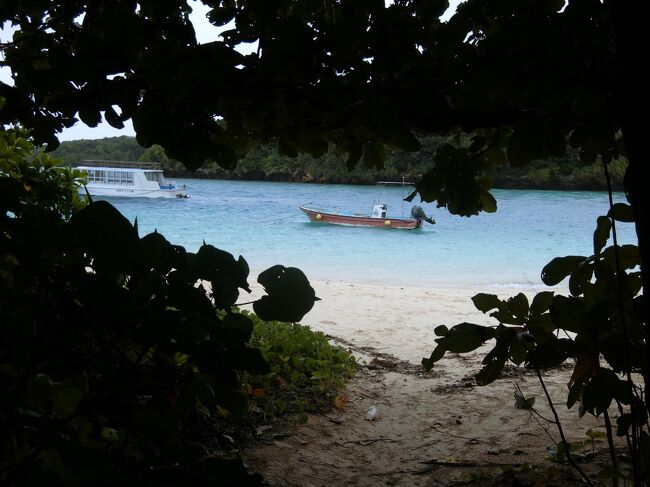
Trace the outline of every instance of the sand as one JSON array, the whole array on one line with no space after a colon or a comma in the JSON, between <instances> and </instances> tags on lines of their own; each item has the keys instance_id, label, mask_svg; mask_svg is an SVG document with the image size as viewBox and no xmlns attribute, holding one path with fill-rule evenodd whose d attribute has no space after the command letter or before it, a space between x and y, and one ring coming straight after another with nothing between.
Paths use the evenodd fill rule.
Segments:
<instances>
[{"instance_id":1,"label":"sand","mask_svg":"<svg viewBox=\"0 0 650 487\"><path fill-rule=\"evenodd\" d=\"M448 485L453 481L477 482L502 473L504 465L543 464L535 474L548 479L555 465L547 460L547 449L559 441L558 428L527 410L515 407L514 389L518 385L527 397L536 396L535 409L544 418L552 419L553 415L534 371L508 366L503 378L488 386L478 387L473 379L487 348L471 354L447 356L428 374L419 365L422 358L430 354L435 345L434 327L443 324L449 326L465 321L480 324L497 324L494 320L474 308L471 297L478 292L492 292L504 299L517 293L509 290L493 289L396 287L326 281L311 283L321 299L302 322L349 349L359 358L360 371L341 394L348 400L345 407L327 414L311 416L306 425L265 437L254 447L243 452L245 463L276 485L322 486L343 485L401 485L405 486ZM571 369L570 365L543 374L570 442L585 441L588 429L605 430L602 419L586 415L580 420L576 408L569 410L564 406ZM603 439L587 446L601 456L606 446ZM367 420L368 408L376 406L377 414L373 420Z\"/></svg>"}]
</instances>

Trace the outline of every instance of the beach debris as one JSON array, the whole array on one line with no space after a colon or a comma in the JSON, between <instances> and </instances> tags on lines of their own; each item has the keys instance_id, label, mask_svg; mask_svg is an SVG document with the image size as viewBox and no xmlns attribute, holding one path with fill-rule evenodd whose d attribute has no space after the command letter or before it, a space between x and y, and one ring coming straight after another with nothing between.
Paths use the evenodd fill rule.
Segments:
<instances>
[{"instance_id":1,"label":"beach debris","mask_svg":"<svg viewBox=\"0 0 650 487\"><path fill-rule=\"evenodd\" d=\"M378 409L376 405L371 405L368 409L366 414L365 419L369 421L376 419L378 413Z\"/></svg>"},{"instance_id":2,"label":"beach debris","mask_svg":"<svg viewBox=\"0 0 650 487\"><path fill-rule=\"evenodd\" d=\"M333 404L336 409L340 411L344 409L347 405L348 401L348 396L344 395L337 395L334 399Z\"/></svg>"},{"instance_id":3,"label":"beach debris","mask_svg":"<svg viewBox=\"0 0 650 487\"><path fill-rule=\"evenodd\" d=\"M273 426L271 425L264 425L257 427L255 431L256 435L256 436L260 436L266 432L267 431L273 428Z\"/></svg>"},{"instance_id":4,"label":"beach debris","mask_svg":"<svg viewBox=\"0 0 650 487\"><path fill-rule=\"evenodd\" d=\"M515 402L515 407L522 409L530 409L534 406L535 400L534 396L527 398L524 397L520 390L515 390L514 394Z\"/></svg>"},{"instance_id":5,"label":"beach debris","mask_svg":"<svg viewBox=\"0 0 650 487\"><path fill-rule=\"evenodd\" d=\"M486 453L489 455L500 455L500 454L509 452L509 449L507 448L489 448L491 449L487 449Z\"/></svg>"}]
</instances>

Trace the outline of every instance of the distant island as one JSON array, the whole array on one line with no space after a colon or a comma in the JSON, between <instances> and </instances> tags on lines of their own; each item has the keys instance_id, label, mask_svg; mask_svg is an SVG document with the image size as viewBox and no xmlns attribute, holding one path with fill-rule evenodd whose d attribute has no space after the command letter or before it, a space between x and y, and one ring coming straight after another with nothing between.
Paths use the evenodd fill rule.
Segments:
<instances>
[{"instance_id":1,"label":"distant island","mask_svg":"<svg viewBox=\"0 0 650 487\"><path fill-rule=\"evenodd\" d=\"M62 158L70 164L89 159L144 161L161 162L167 176L193 178L299 182L312 183L373 184L379 180L399 180L403 177L411 181L416 179L431 168L433 155L437 147L446 143L463 143L456 136L430 136L419 138L422 147L419 151L410 153L399 150L389 151L384 170L370 170L364 167L358 167L351 171L346 168L344 158L332 151L317 160L308 154L300 154L294 158L280 154L275 145L259 145L252 148L233 170L227 170L219 166L217 162L209 162L195 172L186 170L181 162L168 158L161 146L154 146L146 149L140 146L134 137L123 136L92 140L64 141L52 155ZM499 167L488 174L494 179L494 188L515 189L596 190L606 189L602 164L598 162L591 164L579 164L579 151L575 150L563 158L536 161L523 167ZM623 159L610 162L610 172L615 190L621 190L623 185L623 175L628 162Z\"/></svg>"}]
</instances>

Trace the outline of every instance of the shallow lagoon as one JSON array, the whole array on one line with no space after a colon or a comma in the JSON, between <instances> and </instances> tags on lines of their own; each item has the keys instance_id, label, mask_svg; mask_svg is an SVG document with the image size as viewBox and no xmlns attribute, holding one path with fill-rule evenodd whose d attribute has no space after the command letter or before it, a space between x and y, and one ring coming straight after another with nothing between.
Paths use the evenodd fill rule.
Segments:
<instances>
[{"instance_id":1,"label":"shallow lagoon","mask_svg":"<svg viewBox=\"0 0 650 487\"><path fill-rule=\"evenodd\" d=\"M540 287L540 269L554 257L566 255L591 255L593 233L597 216L607 213L608 200L605 192L583 192L516 190L494 190L499 211L468 218L454 216L432 204L419 204L438 222L413 231L378 228L345 227L309 222L298 206L305 205L351 212L370 212L373 201L378 195L375 186L359 186L212 180L178 180L178 184L186 184L190 195L188 199L166 200L116 198L109 200L132 221L137 217L141 236L157 228L170 241L195 252L204 241L238 256L243 255L255 273L276 263L302 268L310 279L423 286L492 286L525 290ZM401 201L405 192L399 187L384 189L380 196L389 206L389 213L409 215L411 204ZM619 243L636 242L633 224L619 224ZM616 201L624 201L623 194L616 194Z\"/></svg>"}]
</instances>

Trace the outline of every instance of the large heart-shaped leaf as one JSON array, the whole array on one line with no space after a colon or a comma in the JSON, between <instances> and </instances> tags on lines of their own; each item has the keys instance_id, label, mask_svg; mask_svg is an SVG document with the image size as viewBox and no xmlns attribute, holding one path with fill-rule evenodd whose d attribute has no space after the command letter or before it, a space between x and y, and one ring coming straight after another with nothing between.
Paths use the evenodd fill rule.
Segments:
<instances>
[{"instance_id":1,"label":"large heart-shaped leaf","mask_svg":"<svg viewBox=\"0 0 650 487\"><path fill-rule=\"evenodd\" d=\"M137 233L134 227L116 208L106 201L97 201L90 204L75 215L71 220L72 225L76 228L83 239L87 242L91 256L94 260L94 266L114 272L123 272L128 268L129 258L138 241Z\"/></svg>"},{"instance_id":2,"label":"large heart-shaped leaf","mask_svg":"<svg viewBox=\"0 0 650 487\"><path fill-rule=\"evenodd\" d=\"M564 257L556 257L544 267L541 274L541 278L544 283L549 286L553 286L558 284L573 272L578 265L584 261L587 258L583 256L568 256Z\"/></svg>"},{"instance_id":3,"label":"large heart-shaped leaf","mask_svg":"<svg viewBox=\"0 0 650 487\"><path fill-rule=\"evenodd\" d=\"M254 311L260 318L266 321L274 321L297 322L301 320L306 313L312 309L315 301L319 299L315 296L315 292L304 273L300 269L276 265L259 274L258 281L264 288L267 294L253 304Z\"/></svg>"}]
</instances>

